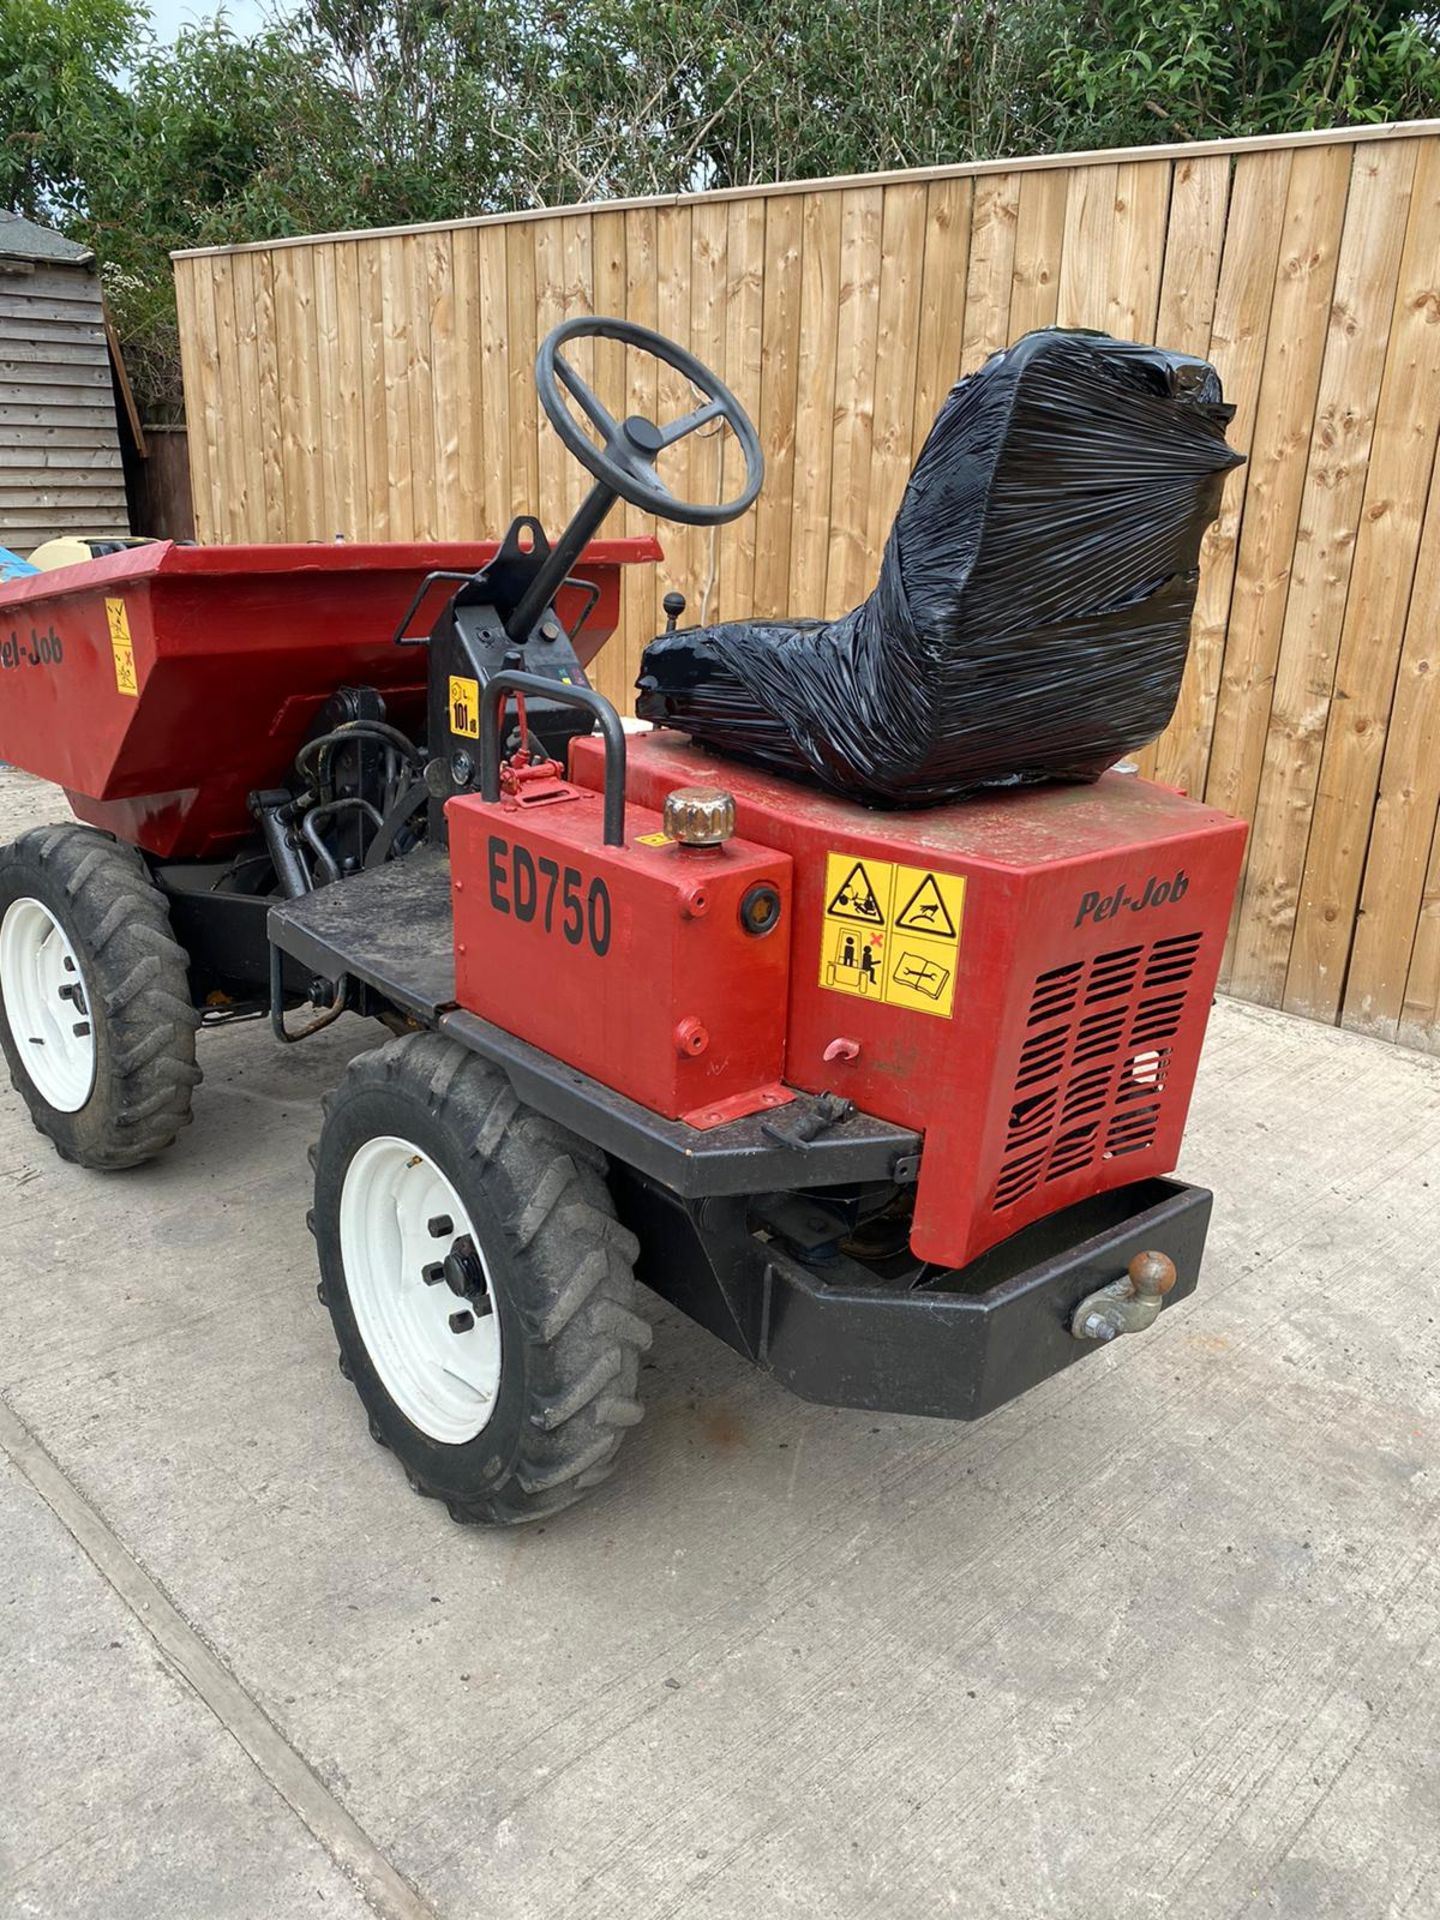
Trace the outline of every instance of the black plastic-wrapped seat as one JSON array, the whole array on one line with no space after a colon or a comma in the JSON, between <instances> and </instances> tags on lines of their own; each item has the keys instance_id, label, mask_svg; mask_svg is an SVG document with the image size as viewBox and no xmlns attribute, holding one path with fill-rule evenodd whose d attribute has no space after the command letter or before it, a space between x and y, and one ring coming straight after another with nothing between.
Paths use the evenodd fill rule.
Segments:
<instances>
[{"instance_id":1,"label":"black plastic-wrapped seat","mask_svg":"<svg viewBox=\"0 0 1440 1920\"><path fill-rule=\"evenodd\" d=\"M951 390L915 464L887 543L875 589L863 604L837 620L745 621L679 631L651 642L641 663L639 714L713 747L880 806L934 805L980 786L1092 777L1163 730L1176 703L1188 645L1202 536L1218 510L1225 473L1242 459L1224 440L1230 417L1215 370L1202 360L1089 332L1046 330L1028 335Z\"/></svg>"}]
</instances>

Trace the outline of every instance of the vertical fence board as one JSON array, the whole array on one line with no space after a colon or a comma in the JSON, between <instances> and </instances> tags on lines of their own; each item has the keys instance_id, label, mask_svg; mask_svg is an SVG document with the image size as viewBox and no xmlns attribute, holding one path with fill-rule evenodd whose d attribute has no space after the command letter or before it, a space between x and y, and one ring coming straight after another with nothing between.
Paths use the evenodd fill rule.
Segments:
<instances>
[{"instance_id":1,"label":"vertical fence board","mask_svg":"<svg viewBox=\"0 0 1440 1920\"><path fill-rule=\"evenodd\" d=\"M540 498L537 411L533 369L539 342L537 299L536 226L514 223L503 228L506 239L506 305L508 340L508 431L512 512L534 511Z\"/></svg>"},{"instance_id":2,"label":"vertical fence board","mask_svg":"<svg viewBox=\"0 0 1440 1920\"><path fill-rule=\"evenodd\" d=\"M534 231L534 331L537 342L566 317L565 222L552 221L539 224ZM575 462L566 455L540 415L532 409L530 431L538 471L537 514L544 527L554 528L563 524L567 516L567 494ZM581 356L572 345L565 353L581 374L589 372ZM525 377L522 369L516 369L517 387ZM525 362L533 364L533 353L527 351Z\"/></svg>"},{"instance_id":3,"label":"vertical fence board","mask_svg":"<svg viewBox=\"0 0 1440 1920\"><path fill-rule=\"evenodd\" d=\"M1210 356L1229 197L1231 163L1226 155L1177 161L1171 178L1155 338L1166 346L1206 358ZM1197 776L1176 754L1195 742L1208 721L1206 686L1213 683L1214 663L1203 660L1199 601L1175 715L1165 733L1139 756L1143 771L1187 788Z\"/></svg>"},{"instance_id":4,"label":"vertical fence board","mask_svg":"<svg viewBox=\"0 0 1440 1920\"><path fill-rule=\"evenodd\" d=\"M504 529L515 512L516 488L512 480L511 381L506 230L494 227L475 230L478 338L464 342L479 395L483 437L471 453L479 474L482 531Z\"/></svg>"},{"instance_id":5,"label":"vertical fence board","mask_svg":"<svg viewBox=\"0 0 1440 1920\"><path fill-rule=\"evenodd\" d=\"M439 538L444 528L465 526L466 512L461 490L461 372L456 339L455 250L451 234L435 234L421 256L430 339L428 366L429 392L428 424L433 481L426 504L427 538Z\"/></svg>"},{"instance_id":6,"label":"vertical fence board","mask_svg":"<svg viewBox=\"0 0 1440 1920\"><path fill-rule=\"evenodd\" d=\"M236 377L240 418L262 418L260 368L260 304L256 286L257 270L264 264L262 256L238 252L232 260L236 329ZM237 435L243 463L239 512L234 516L239 524L232 538L244 541L263 519L266 436L251 433Z\"/></svg>"},{"instance_id":7,"label":"vertical fence board","mask_svg":"<svg viewBox=\"0 0 1440 1920\"><path fill-rule=\"evenodd\" d=\"M656 326L660 333L688 347L691 329L691 285L694 251L692 208L687 206L661 208L657 217L657 289ZM678 590L692 601L696 535L694 528L666 523L662 536L667 561L655 570L651 585L650 632L659 633L664 625L662 602L666 590ZM683 414L691 403L690 387L683 377L662 364L656 370L652 401L655 419L668 420ZM682 445L659 462L662 477L682 490L688 485L690 449Z\"/></svg>"},{"instance_id":8,"label":"vertical fence board","mask_svg":"<svg viewBox=\"0 0 1440 1920\"><path fill-rule=\"evenodd\" d=\"M1026 173L1021 178L1010 300L1009 331L1012 341L1035 329L1054 325L1058 309L1060 268L1063 250L1069 182L1063 171Z\"/></svg>"},{"instance_id":9,"label":"vertical fence board","mask_svg":"<svg viewBox=\"0 0 1440 1920\"><path fill-rule=\"evenodd\" d=\"M1225 245L1231 162L1225 156L1189 159L1176 163L1170 185L1155 337L1168 347L1207 358L1210 349L1221 263Z\"/></svg>"},{"instance_id":10,"label":"vertical fence board","mask_svg":"<svg viewBox=\"0 0 1440 1920\"><path fill-rule=\"evenodd\" d=\"M1400 1042L1440 1053L1440 922L1440 821L1432 837L1432 851L1416 931L1397 1035Z\"/></svg>"},{"instance_id":11,"label":"vertical fence board","mask_svg":"<svg viewBox=\"0 0 1440 1920\"><path fill-rule=\"evenodd\" d=\"M971 180L934 181L927 188L927 207L912 438L913 452L918 455L934 419L960 373L965 324L973 192Z\"/></svg>"},{"instance_id":12,"label":"vertical fence board","mask_svg":"<svg viewBox=\"0 0 1440 1920\"><path fill-rule=\"evenodd\" d=\"M803 201L800 195L785 195L766 202L765 258L758 428L766 460L764 510L757 517L753 612L759 616L781 616L790 604L789 585L803 280Z\"/></svg>"},{"instance_id":13,"label":"vertical fence board","mask_svg":"<svg viewBox=\"0 0 1440 1920\"><path fill-rule=\"evenodd\" d=\"M992 353L1006 346L1012 337L1009 317L1014 275L1016 238L1020 201L1020 174L1006 173L982 179L975 185L969 237L969 266L966 286L960 372L971 373Z\"/></svg>"},{"instance_id":14,"label":"vertical fence board","mask_svg":"<svg viewBox=\"0 0 1440 1920\"><path fill-rule=\"evenodd\" d=\"M677 528L624 506L610 530L658 534L668 556L659 568L626 570L619 631L593 672L603 692L627 705L644 645L663 624L660 596L681 588L692 620L838 612L868 592L912 462L952 382L1025 332L1049 324L1093 326L1211 358L1235 412L1228 438L1249 463L1229 476L1203 551L1191 653L1171 725L1141 752L1142 768L1249 819L1255 826L1223 976L1234 992L1440 1051L1440 490L1432 485L1440 426L1440 133L1432 125L1159 150L647 202L177 258L176 275L197 531L204 540L448 538L500 530L519 509L558 525L590 484L536 409L532 367L543 330L574 312L614 312L675 337L722 373L756 419L768 467L760 504L723 530ZM668 418L689 404L686 383L604 342L572 350L613 411ZM729 438L697 434L661 466L676 488L702 500L737 491L742 468Z\"/></svg>"},{"instance_id":15,"label":"vertical fence board","mask_svg":"<svg viewBox=\"0 0 1440 1920\"><path fill-rule=\"evenodd\" d=\"M1119 168L1117 163L1106 163L1071 175L1069 179L1056 317L1058 325L1104 328L1110 303L1110 264Z\"/></svg>"},{"instance_id":16,"label":"vertical fence board","mask_svg":"<svg viewBox=\"0 0 1440 1920\"><path fill-rule=\"evenodd\" d=\"M1413 594L1395 686L1379 793L1370 828L1361 902L1343 1000L1344 1024L1378 1037L1397 1038L1423 979L1440 986L1435 970L1436 869L1429 864L1432 845L1440 852L1440 639L1433 610L1440 602L1440 490L1432 481ZM1384 701L1358 699L1361 717L1352 723L1347 713L1339 725L1352 735L1348 752L1352 759L1365 743L1364 709L1379 710ZM1329 842L1355 864L1348 837L1333 830ZM1346 804L1342 815L1350 820L1349 834L1358 840L1360 823ZM1359 768L1346 769L1363 795ZM1329 777L1338 783L1343 771L1332 764ZM1334 804L1349 799L1336 788ZM1333 901L1336 920L1344 909ZM1316 964L1315 975L1330 986Z\"/></svg>"},{"instance_id":17,"label":"vertical fence board","mask_svg":"<svg viewBox=\"0 0 1440 1920\"><path fill-rule=\"evenodd\" d=\"M364 421L364 457L367 510L363 535L378 540L394 538L390 508L389 421L390 410L384 375L386 348L383 265L383 253L377 245L362 246L357 260L359 305L358 338L364 368L359 373Z\"/></svg>"},{"instance_id":18,"label":"vertical fence board","mask_svg":"<svg viewBox=\"0 0 1440 1920\"><path fill-rule=\"evenodd\" d=\"M689 347L701 361L724 374L727 337L729 211L723 202L695 207L692 221L693 261ZM723 494L725 441L729 431L716 422L687 438L677 450L686 456L684 491L688 498L707 503L719 502ZM690 540L689 618L702 625L716 619L721 545L725 530L716 527L694 529ZM697 390L687 389L679 411L689 411L703 399Z\"/></svg>"},{"instance_id":19,"label":"vertical fence board","mask_svg":"<svg viewBox=\"0 0 1440 1920\"><path fill-rule=\"evenodd\" d=\"M885 190L877 319L871 458L866 527L859 563L857 599L870 589L912 462L912 439L917 379L926 220L926 189L922 186L893 185Z\"/></svg>"},{"instance_id":20,"label":"vertical fence board","mask_svg":"<svg viewBox=\"0 0 1440 1920\"><path fill-rule=\"evenodd\" d=\"M625 214L613 210L596 212L590 234L590 280L588 296L591 311L605 317L625 314L627 286L627 243ZM631 704L634 673L626 641L623 610L621 629L596 661L592 677L599 691L624 710ZM626 416L626 355L616 343L598 342L593 366L597 392L618 421ZM617 507L615 518L620 521L624 510Z\"/></svg>"},{"instance_id":21,"label":"vertical fence board","mask_svg":"<svg viewBox=\"0 0 1440 1920\"><path fill-rule=\"evenodd\" d=\"M418 539L431 539L437 522L436 416L433 368L432 315L435 291L429 273L428 235L407 236L403 243L406 323L405 392L409 442L412 449L411 470L412 536Z\"/></svg>"},{"instance_id":22,"label":"vertical fence board","mask_svg":"<svg viewBox=\"0 0 1440 1920\"><path fill-rule=\"evenodd\" d=\"M1166 244L1172 168L1166 162L1124 164L1117 168L1115 210L1108 275L1109 289L1105 321L1106 329L1117 337L1150 341L1154 336Z\"/></svg>"},{"instance_id":23,"label":"vertical fence board","mask_svg":"<svg viewBox=\"0 0 1440 1920\"><path fill-rule=\"evenodd\" d=\"M836 372L827 579L822 612L833 615L849 610L868 590L866 579L878 329L883 197L880 188L847 191L842 200L842 244L836 332Z\"/></svg>"},{"instance_id":24,"label":"vertical fence board","mask_svg":"<svg viewBox=\"0 0 1440 1920\"><path fill-rule=\"evenodd\" d=\"M624 315L636 323L653 328L657 325L658 273L657 213L653 207L641 207L625 212L625 257L626 285ZM626 662L626 708L630 703L629 689L644 646L657 630L654 574L663 571L663 565L656 569L626 569L622 579L622 618L618 640ZM650 356L630 355L626 412L657 418L655 364ZM654 530L655 522L640 509L627 503L623 508L623 530L635 537Z\"/></svg>"},{"instance_id":25,"label":"vertical fence board","mask_svg":"<svg viewBox=\"0 0 1440 1920\"><path fill-rule=\"evenodd\" d=\"M335 249L336 413L327 426L340 454L334 465L337 515L336 529L353 542L364 527L368 480L367 440L364 399L366 376L361 326L360 253L357 243L343 243Z\"/></svg>"},{"instance_id":26,"label":"vertical fence board","mask_svg":"<svg viewBox=\"0 0 1440 1920\"><path fill-rule=\"evenodd\" d=\"M404 240L392 238L380 242L380 291L383 344L381 369L387 463L383 471L390 538L407 540L415 538L413 463L418 450L410 430L408 378L419 327L411 316ZM277 278L277 307L284 297Z\"/></svg>"},{"instance_id":27,"label":"vertical fence board","mask_svg":"<svg viewBox=\"0 0 1440 1920\"><path fill-rule=\"evenodd\" d=\"M579 215L560 222L561 237L559 318L568 319L594 314L594 215ZM537 424L541 437L540 459L557 475L557 510L546 525L563 524L576 510L591 487L591 477L580 464L564 452L562 445L543 420ZM590 340L576 340L566 349L567 356L582 378L594 388L600 363L600 344ZM541 326L542 335L549 327Z\"/></svg>"},{"instance_id":28,"label":"vertical fence board","mask_svg":"<svg viewBox=\"0 0 1440 1920\"><path fill-rule=\"evenodd\" d=\"M196 423L188 435L193 506L198 540L212 541L222 536L216 522L213 479L213 450L217 434L226 430L219 405L218 376L214 371L213 304L214 271L207 261L180 261L176 263L177 322L184 345L182 376L187 419Z\"/></svg>"},{"instance_id":29,"label":"vertical fence board","mask_svg":"<svg viewBox=\"0 0 1440 1920\"><path fill-rule=\"evenodd\" d=\"M482 365L482 302L479 231L461 228L452 235L452 324L442 331L443 351L437 359L437 388L444 391L453 422L454 465L450 482L455 502L453 519L442 519L442 526L468 536L482 535L487 523L485 508L485 464L488 447L484 406L486 382Z\"/></svg>"},{"instance_id":30,"label":"vertical fence board","mask_svg":"<svg viewBox=\"0 0 1440 1920\"><path fill-rule=\"evenodd\" d=\"M313 253L316 358L315 367L315 400L319 422L317 515L323 538L331 539L343 530L341 510L343 446L335 427L341 415L341 362L335 246L317 247Z\"/></svg>"},{"instance_id":31,"label":"vertical fence board","mask_svg":"<svg viewBox=\"0 0 1440 1920\"><path fill-rule=\"evenodd\" d=\"M242 356L241 329L237 320L235 260L218 262L223 270L215 275L213 290L216 350L220 405L228 418L243 418ZM220 489L218 522L224 529L224 538L232 541L242 539L247 518L247 473L243 436L233 433L223 436L216 450Z\"/></svg>"},{"instance_id":32,"label":"vertical fence board","mask_svg":"<svg viewBox=\"0 0 1440 1920\"><path fill-rule=\"evenodd\" d=\"M766 208L763 201L750 200L731 203L728 214L725 368L726 381L763 433L761 399ZM720 539L719 613L725 619L745 619L754 611L758 506L753 506L736 522L731 524ZM727 432L722 436L725 498L735 498L745 485L745 463L736 438Z\"/></svg>"},{"instance_id":33,"label":"vertical fence board","mask_svg":"<svg viewBox=\"0 0 1440 1920\"><path fill-rule=\"evenodd\" d=\"M314 391L317 381L313 321L313 250L294 250L288 261L282 251L275 256L273 283L277 353L280 442L286 477L287 524L293 539L318 540L322 477L316 459L317 427ZM396 336L403 349L403 326Z\"/></svg>"},{"instance_id":34,"label":"vertical fence board","mask_svg":"<svg viewBox=\"0 0 1440 1920\"><path fill-rule=\"evenodd\" d=\"M801 325L799 337L789 606L820 610L825 598L828 557L828 523L832 466L842 202L840 195L807 196L803 212Z\"/></svg>"}]
</instances>

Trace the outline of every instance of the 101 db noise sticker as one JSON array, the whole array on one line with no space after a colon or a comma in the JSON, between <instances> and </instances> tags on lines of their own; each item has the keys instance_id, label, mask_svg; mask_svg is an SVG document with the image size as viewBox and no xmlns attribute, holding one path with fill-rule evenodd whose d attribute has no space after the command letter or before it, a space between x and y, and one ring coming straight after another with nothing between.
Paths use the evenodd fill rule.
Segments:
<instances>
[{"instance_id":1,"label":"101 db noise sticker","mask_svg":"<svg viewBox=\"0 0 1440 1920\"><path fill-rule=\"evenodd\" d=\"M821 932L819 985L827 989L942 1017L952 1013L965 887L964 877L832 851L827 856L825 906Z\"/></svg>"}]
</instances>

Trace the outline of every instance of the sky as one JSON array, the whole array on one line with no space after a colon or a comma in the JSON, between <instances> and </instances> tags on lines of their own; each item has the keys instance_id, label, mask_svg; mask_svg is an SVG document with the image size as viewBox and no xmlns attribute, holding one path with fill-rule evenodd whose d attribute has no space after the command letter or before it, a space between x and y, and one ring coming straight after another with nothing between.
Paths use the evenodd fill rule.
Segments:
<instances>
[{"instance_id":1,"label":"sky","mask_svg":"<svg viewBox=\"0 0 1440 1920\"><path fill-rule=\"evenodd\" d=\"M202 0L148 0L156 35L165 42L173 41L181 27L212 16L216 9L215 4L204 4ZM246 36L260 26L268 9L265 0L225 0L224 9L233 29L238 35Z\"/></svg>"}]
</instances>

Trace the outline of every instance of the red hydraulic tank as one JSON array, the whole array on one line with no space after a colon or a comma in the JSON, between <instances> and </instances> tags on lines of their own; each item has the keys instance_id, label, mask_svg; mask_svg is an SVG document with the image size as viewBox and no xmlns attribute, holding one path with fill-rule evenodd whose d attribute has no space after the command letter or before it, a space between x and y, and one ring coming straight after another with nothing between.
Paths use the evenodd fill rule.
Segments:
<instances>
[{"instance_id":1,"label":"red hydraulic tank","mask_svg":"<svg viewBox=\"0 0 1440 1920\"><path fill-rule=\"evenodd\" d=\"M791 861L787 855L734 838L718 848L689 848L667 839L658 812L627 806L623 847L603 844L601 796L557 782L543 803L458 797L447 805L454 895L457 1000L465 1007L664 1117L708 1129L793 1098L782 1086L790 947Z\"/></svg>"}]
</instances>

